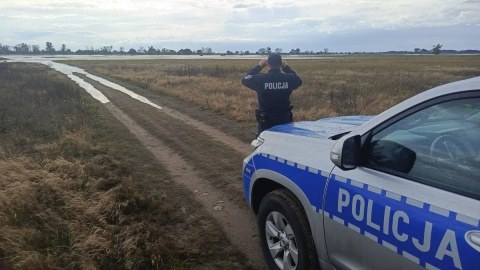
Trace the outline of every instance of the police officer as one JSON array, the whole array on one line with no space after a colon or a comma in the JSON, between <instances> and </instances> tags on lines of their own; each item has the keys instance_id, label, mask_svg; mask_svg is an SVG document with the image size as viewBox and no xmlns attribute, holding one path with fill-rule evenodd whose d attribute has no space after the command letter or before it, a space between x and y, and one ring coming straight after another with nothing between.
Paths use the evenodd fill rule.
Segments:
<instances>
[{"instance_id":1,"label":"police officer","mask_svg":"<svg viewBox=\"0 0 480 270\"><path fill-rule=\"evenodd\" d=\"M290 96L294 90L302 85L302 81L298 75L288 66L286 61L282 59L281 54L270 54L268 58L261 60L258 65L249 71L242 80L243 85L257 92L258 102L258 108L255 112L258 123L257 137L263 131L277 125L293 122L292 106L290 102ZM268 73L260 73L261 70L268 65ZM283 68L283 74L281 71Z\"/></svg>"}]
</instances>

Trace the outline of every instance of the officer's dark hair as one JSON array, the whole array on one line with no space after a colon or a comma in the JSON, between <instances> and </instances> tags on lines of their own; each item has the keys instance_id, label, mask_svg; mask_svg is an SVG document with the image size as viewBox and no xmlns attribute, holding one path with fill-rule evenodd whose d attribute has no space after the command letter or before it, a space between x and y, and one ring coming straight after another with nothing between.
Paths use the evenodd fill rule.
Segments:
<instances>
[{"instance_id":1,"label":"officer's dark hair","mask_svg":"<svg viewBox=\"0 0 480 270\"><path fill-rule=\"evenodd\" d=\"M282 64L282 59L281 55L276 53L273 53L268 56L268 63L271 67L275 67L279 68Z\"/></svg>"}]
</instances>

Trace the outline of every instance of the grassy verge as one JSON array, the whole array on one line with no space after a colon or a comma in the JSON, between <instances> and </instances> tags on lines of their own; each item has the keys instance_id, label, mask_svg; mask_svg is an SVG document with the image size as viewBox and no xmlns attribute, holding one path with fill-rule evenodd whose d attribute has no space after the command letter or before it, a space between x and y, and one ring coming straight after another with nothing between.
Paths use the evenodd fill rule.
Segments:
<instances>
[{"instance_id":1,"label":"grassy verge","mask_svg":"<svg viewBox=\"0 0 480 270\"><path fill-rule=\"evenodd\" d=\"M445 83L480 75L480 55L459 56L445 55L410 56L359 56L321 57L304 60L285 58L293 69L300 75L304 82L303 86L292 95L296 120L313 120L325 117L355 114L377 114L397 103L425 90ZM241 85L241 79L248 70L257 64L259 60L227 60L223 59L179 60L165 59L163 60L95 61L68 61L68 64L79 66L91 72L124 81L155 93L172 96L204 109L215 112L238 122L254 121L253 111L257 104L256 96L254 92Z\"/></svg>"},{"instance_id":2,"label":"grassy verge","mask_svg":"<svg viewBox=\"0 0 480 270\"><path fill-rule=\"evenodd\" d=\"M103 106L89 96L66 77L42 65L9 63L0 63L0 172L0 269L241 269L247 269L242 256L228 241L219 225L205 214L189 193L171 181L168 174L127 130L109 114Z\"/></svg>"}]
</instances>

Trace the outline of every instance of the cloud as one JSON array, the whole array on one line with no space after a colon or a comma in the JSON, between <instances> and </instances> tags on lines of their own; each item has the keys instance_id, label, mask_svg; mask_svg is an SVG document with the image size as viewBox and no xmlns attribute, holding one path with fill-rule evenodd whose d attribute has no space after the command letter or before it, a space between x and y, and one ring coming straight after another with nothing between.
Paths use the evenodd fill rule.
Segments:
<instances>
[{"instance_id":1,"label":"cloud","mask_svg":"<svg viewBox=\"0 0 480 270\"><path fill-rule=\"evenodd\" d=\"M233 9L244 9L251 8L255 6L254 4L238 3L233 5Z\"/></svg>"},{"instance_id":2,"label":"cloud","mask_svg":"<svg viewBox=\"0 0 480 270\"><path fill-rule=\"evenodd\" d=\"M19 40L24 40L37 39L41 37L51 36L51 35L55 33L56 32L48 31L42 31L34 30L30 31L26 30L28 31L13 31L12 34L13 36L18 37Z\"/></svg>"},{"instance_id":3,"label":"cloud","mask_svg":"<svg viewBox=\"0 0 480 270\"><path fill-rule=\"evenodd\" d=\"M184 48L187 44L222 48L233 47L239 50L257 50L258 46L307 48L313 50L323 50L324 46L329 46L355 50L356 45L359 50L382 47L367 43L379 40L395 49L403 44L401 37L419 43L421 33L432 42L444 37L450 40L458 40L457 44L463 43L471 48L478 43L471 36L480 36L480 9L479 0L455 0L447 1L427 0L404 0L400 1L386 0L244 0L212 0L208 1L186 0L168 1L134 0L101 1L93 0L21 0L2 0L0 4L0 31L2 35L2 42L44 44L47 40L57 44L65 44L74 50L92 46L96 47L105 46L180 46L169 48L175 49ZM434 29L439 36L429 34L425 29ZM396 42L381 41L385 35ZM441 29L455 30L457 33L442 32ZM469 28L470 35L465 34L464 28ZM347 45L337 45L336 39Z\"/></svg>"}]
</instances>

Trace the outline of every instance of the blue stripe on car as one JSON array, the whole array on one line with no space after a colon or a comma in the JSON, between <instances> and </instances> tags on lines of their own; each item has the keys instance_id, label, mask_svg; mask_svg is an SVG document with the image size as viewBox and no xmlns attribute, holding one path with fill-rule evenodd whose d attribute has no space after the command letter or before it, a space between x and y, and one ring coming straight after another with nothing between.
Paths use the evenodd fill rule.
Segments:
<instances>
[{"instance_id":1,"label":"blue stripe on car","mask_svg":"<svg viewBox=\"0 0 480 270\"><path fill-rule=\"evenodd\" d=\"M251 170L252 174L244 171L244 184L245 192L248 202L249 194L250 178L255 170L266 168L279 173L292 181L302 190L314 209L325 216L412 261L428 269L475 269L475 266L480 266L480 256L478 251L469 246L465 239L465 233L474 230L480 230L480 220L389 191L351 179L333 175L329 182L324 211L322 211L323 194L329 173L305 165L264 153L253 156L247 163L245 170ZM414 218L418 215L422 216L421 220ZM468 265L461 262L468 261ZM446 230L441 228L450 228Z\"/></svg>"}]
</instances>

